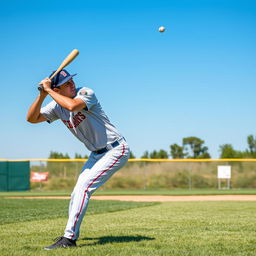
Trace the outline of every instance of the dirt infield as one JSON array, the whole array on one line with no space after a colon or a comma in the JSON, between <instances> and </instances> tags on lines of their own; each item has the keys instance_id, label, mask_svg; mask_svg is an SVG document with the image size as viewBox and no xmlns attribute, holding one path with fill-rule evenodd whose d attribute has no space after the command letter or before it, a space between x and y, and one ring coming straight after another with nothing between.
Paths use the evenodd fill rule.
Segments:
<instances>
[{"instance_id":1,"label":"dirt infield","mask_svg":"<svg viewBox=\"0 0 256 256\"><path fill-rule=\"evenodd\" d=\"M91 199L98 200L112 200L127 201L148 202L165 202L186 201L256 201L256 195L218 195L186 196L170 196L148 195L125 195L117 196L119 195L115 196L92 196ZM16 198L33 199L70 199L70 197L60 196L55 196L43 197L37 196L39 197L6 197L4 198L12 199Z\"/></svg>"}]
</instances>

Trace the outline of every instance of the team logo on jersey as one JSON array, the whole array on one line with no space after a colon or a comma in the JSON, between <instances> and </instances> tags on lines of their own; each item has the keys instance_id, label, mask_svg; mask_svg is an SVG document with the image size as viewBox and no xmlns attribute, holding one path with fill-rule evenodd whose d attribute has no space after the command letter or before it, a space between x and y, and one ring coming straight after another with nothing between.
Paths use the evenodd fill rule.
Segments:
<instances>
[{"instance_id":1,"label":"team logo on jersey","mask_svg":"<svg viewBox=\"0 0 256 256\"><path fill-rule=\"evenodd\" d=\"M72 122L69 120L62 120L65 125L69 128L71 129L76 128L79 124L83 122L84 119L86 119L86 116L80 112L79 112L73 117Z\"/></svg>"},{"instance_id":2,"label":"team logo on jersey","mask_svg":"<svg viewBox=\"0 0 256 256\"><path fill-rule=\"evenodd\" d=\"M87 95L87 91L84 89L79 92L81 95Z\"/></svg>"},{"instance_id":3,"label":"team logo on jersey","mask_svg":"<svg viewBox=\"0 0 256 256\"><path fill-rule=\"evenodd\" d=\"M62 71L59 73L65 77L67 76L67 73L64 71Z\"/></svg>"}]
</instances>

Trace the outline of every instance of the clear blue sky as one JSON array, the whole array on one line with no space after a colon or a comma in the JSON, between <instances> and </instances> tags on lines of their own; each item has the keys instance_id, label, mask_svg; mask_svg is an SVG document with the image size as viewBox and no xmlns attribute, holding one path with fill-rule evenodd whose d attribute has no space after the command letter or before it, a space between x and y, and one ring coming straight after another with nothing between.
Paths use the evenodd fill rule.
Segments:
<instances>
[{"instance_id":1,"label":"clear blue sky","mask_svg":"<svg viewBox=\"0 0 256 256\"><path fill-rule=\"evenodd\" d=\"M72 73L79 73L75 78L76 85L93 88L109 118L127 139L136 157L140 157L145 150L164 149L169 151L169 145L175 143L181 144L183 137L197 136L204 140L212 157L219 158L219 145L229 143L239 150L243 150L247 147L246 138L250 133L256 135L255 101L256 84L256 2L245 0L212 0L130 1L75 1L10 1L1 2L0 16L1 82L1 98L0 105L2 110L0 158L47 158L51 150L67 153L73 158L75 152L82 154L88 154L82 143L76 140L61 122L37 124L31 124L25 121L27 110L38 94L36 84L54 70L68 53L75 48L79 49L80 55L67 69ZM162 34L157 30L160 25L166 26L166 32Z\"/></svg>"}]
</instances>

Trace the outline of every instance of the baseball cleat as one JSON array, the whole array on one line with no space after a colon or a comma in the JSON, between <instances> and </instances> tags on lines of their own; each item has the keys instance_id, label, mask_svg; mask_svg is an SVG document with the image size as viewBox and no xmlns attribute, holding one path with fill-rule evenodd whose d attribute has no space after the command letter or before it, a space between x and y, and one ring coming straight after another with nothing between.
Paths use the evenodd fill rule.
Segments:
<instances>
[{"instance_id":1,"label":"baseball cleat","mask_svg":"<svg viewBox=\"0 0 256 256\"><path fill-rule=\"evenodd\" d=\"M55 239L55 243L49 246L45 247L44 246L44 250L51 250L59 248L76 247L76 240L72 240L65 237L59 237Z\"/></svg>"}]
</instances>

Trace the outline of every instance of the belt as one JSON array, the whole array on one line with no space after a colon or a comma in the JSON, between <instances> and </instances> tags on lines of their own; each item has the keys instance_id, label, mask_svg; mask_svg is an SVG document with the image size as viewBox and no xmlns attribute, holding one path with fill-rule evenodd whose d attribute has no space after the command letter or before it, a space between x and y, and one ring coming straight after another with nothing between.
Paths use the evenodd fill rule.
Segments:
<instances>
[{"instance_id":1,"label":"belt","mask_svg":"<svg viewBox=\"0 0 256 256\"><path fill-rule=\"evenodd\" d=\"M102 154L119 145L120 145L120 141L119 143L120 139L118 142L118 140L114 142L113 143L106 146L106 147L96 151L92 151L97 154Z\"/></svg>"}]
</instances>

